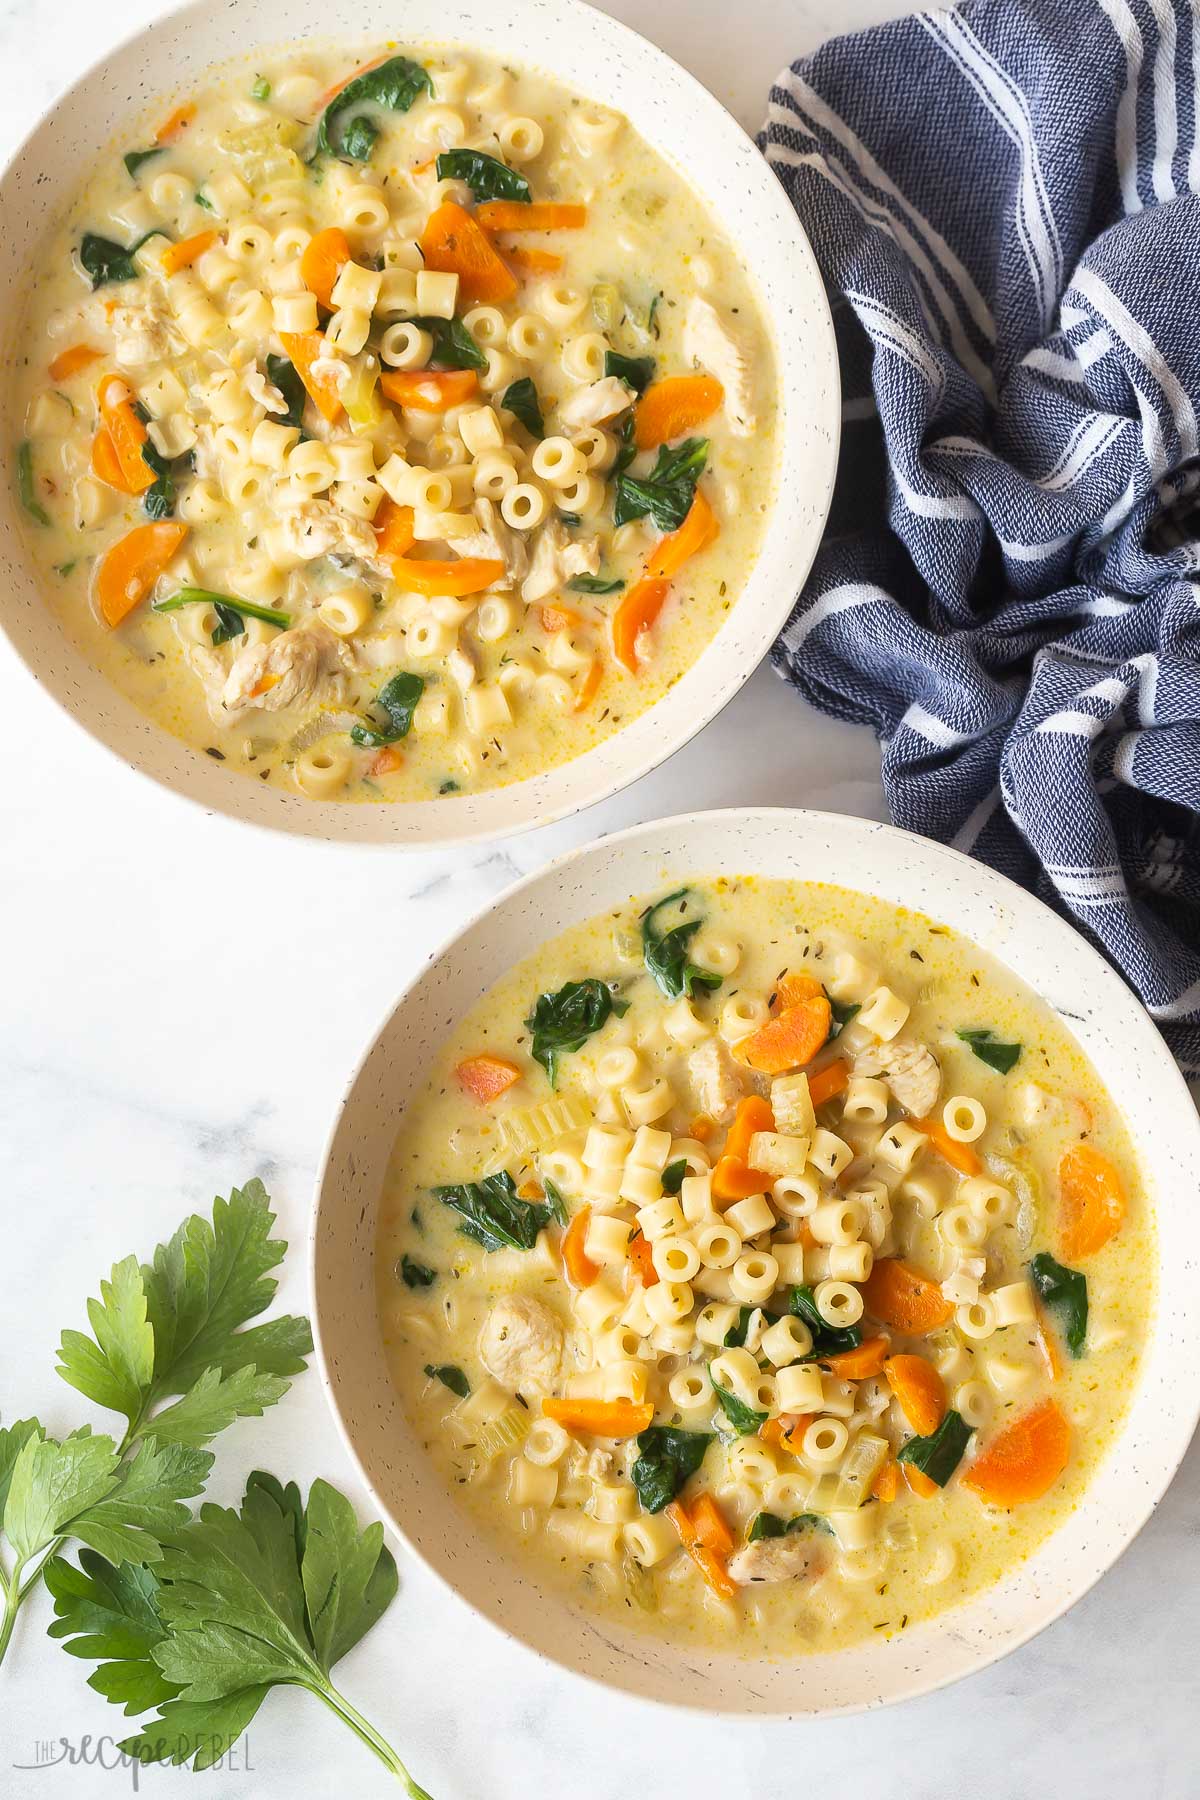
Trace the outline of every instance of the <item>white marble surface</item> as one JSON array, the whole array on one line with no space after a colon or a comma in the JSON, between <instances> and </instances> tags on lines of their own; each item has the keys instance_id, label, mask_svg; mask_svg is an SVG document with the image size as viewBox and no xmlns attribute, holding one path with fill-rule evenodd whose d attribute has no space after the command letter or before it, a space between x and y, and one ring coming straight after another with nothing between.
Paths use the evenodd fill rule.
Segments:
<instances>
[{"instance_id":1,"label":"white marble surface","mask_svg":"<svg viewBox=\"0 0 1200 1800\"><path fill-rule=\"evenodd\" d=\"M7 1418L36 1410L53 1430L70 1428L82 1408L51 1372L59 1329L83 1321L84 1299L117 1255L148 1250L188 1210L256 1171L265 1175L292 1244L282 1299L304 1308L303 1240L318 1157L334 1101L355 1057L398 987L432 945L515 876L597 833L701 804L784 801L883 817L877 752L867 733L818 719L765 670L691 747L615 801L560 826L493 849L418 857L326 851L198 816L94 751L0 649L5 740L23 746L31 779L0 789L0 926L6 951L0 1065L3 1234L0 1256L0 1407ZM536 1791L571 1800L687 1795L689 1800L780 1800L797 1792L869 1792L879 1800L1014 1800L1030 1792L1175 1800L1198 1793L1194 1600L1200 1569L1200 1455L1194 1452L1157 1515L1118 1567L1064 1621L1002 1665L944 1694L860 1720L791 1726L680 1721L578 1684L501 1639L402 1555L402 1594L374 1635L340 1667L341 1683L439 1800L512 1800ZM618 0L611 10L649 31L754 126L774 70L830 32L900 12L898 0L663 0L653 9ZM120 1792L130 1775L60 1767L26 1774L40 1740L120 1733L120 1721L46 1635L42 1597L27 1608L0 1680L0 1795L40 1800ZM280 1692L265 1705L235 1768L205 1778L212 1800L386 1795L397 1788L315 1702ZM0 154L7 152L46 102L114 38L160 12L160 0L127 0L119 18L88 0L0 0ZM222 1438L214 1495L232 1499L252 1465L356 1488L313 1378L302 1379L275 1412ZM190 1777L157 1769L142 1776L145 1792L167 1794Z\"/></svg>"}]
</instances>

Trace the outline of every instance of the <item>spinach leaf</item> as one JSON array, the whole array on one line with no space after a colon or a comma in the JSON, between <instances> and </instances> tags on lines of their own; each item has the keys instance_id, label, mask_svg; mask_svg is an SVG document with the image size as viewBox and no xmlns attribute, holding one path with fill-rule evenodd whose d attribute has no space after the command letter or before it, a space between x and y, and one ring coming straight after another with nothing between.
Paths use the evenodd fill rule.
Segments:
<instances>
[{"instance_id":1,"label":"spinach leaf","mask_svg":"<svg viewBox=\"0 0 1200 1800\"><path fill-rule=\"evenodd\" d=\"M1038 1294L1045 1303L1055 1309L1062 1319L1066 1340L1073 1358L1078 1359L1085 1354L1089 1304L1086 1274L1061 1265L1050 1253L1042 1252L1032 1258L1030 1266L1032 1278Z\"/></svg>"},{"instance_id":2,"label":"spinach leaf","mask_svg":"<svg viewBox=\"0 0 1200 1800\"><path fill-rule=\"evenodd\" d=\"M860 1326L830 1327L817 1309L812 1286L794 1285L789 1290L789 1314L801 1318L810 1328L813 1340L813 1350L805 1360L818 1360L822 1355L829 1356L858 1347L861 1342Z\"/></svg>"},{"instance_id":3,"label":"spinach leaf","mask_svg":"<svg viewBox=\"0 0 1200 1800\"><path fill-rule=\"evenodd\" d=\"M341 149L344 156L359 162L369 161L379 134L379 129L366 115L358 115L351 120L343 131Z\"/></svg>"},{"instance_id":4,"label":"spinach leaf","mask_svg":"<svg viewBox=\"0 0 1200 1800\"><path fill-rule=\"evenodd\" d=\"M766 1411L758 1411L749 1406L730 1390L724 1388L712 1380L710 1371L710 1382L722 1411L738 1435L755 1435L768 1416Z\"/></svg>"},{"instance_id":5,"label":"spinach leaf","mask_svg":"<svg viewBox=\"0 0 1200 1800\"><path fill-rule=\"evenodd\" d=\"M537 998L532 1013L523 1021L532 1034L531 1055L545 1068L551 1087L557 1086L558 1056L564 1053L578 1051L592 1034L601 1029L611 1016L622 1017L629 1004L618 998L607 983L593 977L567 983L556 992L545 992Z\"/></svg>"},{"instance_id":6,"label":"spinach leaf","mask_svg":"<svg viewBox=\"0 0 1200 1800\"><path fill-rule=\"evenodd\" d=\"M139 272L132 258L145 238L128 249L100 235L86 232L82 238L79 251L80 264L91 279L93 291L108 283L118 283L138 279Z\"/></svg>"},{"instance_id":7,"label":"spinach leaf","mask_svg":"<svg viewBox=\"0 0 1200 1800\"><path fill-rule=\"evenodd\" d=\"M377 748L397 741L406 736L411 727L416 707L422 695L425 683L422 677L406 672L401 672L389 680L379 691L375 704L388 715L389 725L377 729L362 725L353 726L349 735L355 744L366 747Z\"/></svg>"},{"instance_id":8,"label":"spinach leaf","mask_svg":"<svg viewBox=\"0 0 1200 1800\"><path fill-rule=\"evenodd\" d=\"M443 151L437 156L436 173L439 180L458 180L470 187L476 202L499 200L529 203L531 196L529 184L524 176L501 161L481 151L464 148Z\"/></svg>"},{"instance_id":9,"label":"spinach leaf","mask_svg":"<svg viewBox=\"0 0 1200 1800\"><path fill-rule=\"evenodd\" d=\"M554 1182L548 1179L543 1179L543 1187L548 1210L553 1221L561 1226L566 1226L569 1221L569 1215L564 1198Z\"/></svg>"},{"instance_id":10,"label":"spinach leaf","mask_svg":"<svg viewBox=\"0 0 1200 1800\"><path fill-rule=\"evenodd\" d=\"M861 1003L844 1003L836 1001L825 991L831 1010L831 1023L828 1041L834 1040L861 1009Z\"/></svg>"},{"instance_id":11,"label":"spinach leaf","mask_svg":"<svg viewBox=\"0 0 1200 1800\"><path fill-rule=\"evenodd\" d=\"M531 378L524 377L509 385L503 393L500 404L518 420L532 436L540 439L545 437L544 421L537 390Z\"/></svg>"},{"instance_id":12,"label":"spinach leaf","mask_svg":"<svg viewBox=\"0 0 1200 1800\"><path fill-rule=\"evenodd\" d=\"M625 581L618 578L607 578L596 575L582 574L569 579L567 586L574 591L596 595L607 595L623 590L626 585Z\"/></svg>"},{"instance_id":13,"label":"spinach leaf","mask_svg":"<svg viewBox=\"0 0 1200 1800\"><path fill-rule=\"evenodd\" d=\"M665 1167L662 1174L661 1183L663 1193L669 1195L678 1195L681 1189L682 1184L688 1173L688 1165L686 1159L680 1158Z\"/></svg>"},{"instance_id":14,"label":"spinach leaf","mask_svg":"<svg viewBox=\"0 0 1200 1800\"><path fill-rule=\"evenodd\" d=\"M400 1261L400 1273L405 1285L412 1289L427 1288L433 1285L438 1277L436 1271L415 1261L405 1252Z\"/></svg>"},{"instance_id":15,"label":"spinach leaf","mask_svg":"<svg viewBox=\"0 0 1200 1800\"><path fill-rule=\"evenodd\" d=\"M439 1381L460 1399L468 1397L471 1391L468 1379L460 1368L454 1365L424 1365L424 1374Z\"/></svg>"},{"instance_id":16,"label":"spinach leaf","mask_svg":"<svg viewBox=\"0 0 1200 1800\"><path fill-rule=\"evenodd\" d=\"M487 367L487 358L460 317L448 319L431 316L415 316L411 322L432 336L431 360L449 368L483 370Z\"/></svg>"},{"instance_id":17,"label":"spinach leaf","mask_svg":"<svg viewBox=\"0 0 1200 1800\"><path fill-rule=\"evenodd\" d=\"M211 604L218 615L218 625L211 634L213 646L217 646L244 634L245 629L244 618L250 616L286 629L291 623L291 614L195 586L184 586L166 599L151 603L151 610L158 613L172 612L193 604Z\"/></svg>"},{"instance_id":18,"label":"spinach leaf","mask_svg":"<svg viewBox=\"0 0 1200 1800\"><path fill-rule=\"evenodd\" d=\"M634 416L631 409L626 415L618 432L619 449L609 472L610 479L616 480L622 475L636 457L637 451L634 441Z\"/></svg>"},{"instance_id":19,"label":"spinach leaf","mask_svg":"<svg viewBox=\"0 0 1200 1800\"><path fill-rule=\"evenodd\" d=\"M551 1220L550 1208L521 1201L517 1196L511 1175L505 1171L474 1183L440 1186L433 1188L434 1196L459 1214L466 1221L458 1227L459 1232L482 1245L488 1251L503 1249L531 1250L535 1245L538 1234Z\"/></svg>"},{"instance_id":20,"label":"spinach leaf","mask_svg":"<svg viewBox=\"0 0 1200 1800\"><path fill-rule=\"evenodd\" d=\"M201 190L197 190L193 196L194 202L203 209L212 212L214 209L213 204L205 195Z\"/></svg>"},{"instance_id":21,"label":"spinach leaf","mask_svg":"<svg viewBox=\"0 0 1200 1800\"><path fill-rule=\"evenodd\" d=\"M140 167L150 160L159 156L164 153L164 146L158 146L147 149L130 151L123 156L124 165L131 178L135 177Z\"/></svg>"},{"instance_id":22,"label":"spinach leaf","mask_svg":"<svg viewBox=\"0 0 1200 1800\"><path fill-rule=\"evenodd\" d=\"M32 460L32 444L27 440L22 440L18 446L16 454L16 466L18 497L24 510L40 525L49 526L51 521L44 508L37 499Z\"/></svg>"},{"instance_id":23,"label":"spinach leaf","mask_svg":"<svg viewBox=\"0 0 1200 1800\"><path fill-rule=\"evenodd\" d=\"M149 436L142 445L141 454L143 460L155 476L154 484L142 494L143 509L149 518L156 521L172 517L177 497L172 464L162 456ZM133 409L143 424L148 424L150 416L144 407L136 402Z\"/></svg>"},{"instance_id":24,"label":"spinach leaf","mask_svg":"<svg viewBox=\"0 0 1200 1800\"><path fill-rule=\"evenodd\" d=\"M945 1487L960 1462L973 1431L956 1410L950 1409L933 1434L909 1439L897 1453L897 1461L910 1464L925 1474L940 1487Z\"/></svg>"},{"instance_id":25,"label":"spinach leaf","mask_svg":"<svg viewBox=\"0 0 1200 1800\"><path fill-rule=\"evenodd\" d=\"M582 515L574 512L560 510L558 513L559 522L570 527L578 526L582 521Z\"/></svg>"},{"instance_id":26,"label":"spinach leaf","mask_svg":"<svg viewBox=\"0 0 1200 1800\"><path fill-rule=\"evenodd\" d=\"M826 1520L815 1514L807 1513L796 1515L786 1521L766 1510L755 1515L747 1534L747 1542L751 1543L765 1539L779 1538L797 1532L810 1531L831 1534L831 1528Z\"/></svg>"},{"instance_id":27,"label":"spinach leaf","mask_svg":"<svg viewBox=\"0 0 1200 1800\"><path fill-rule=\"evenodd\" d=\"M373 104L393 112L406 113L424 91L433 96L433 83L427 70L404 56L398 55L352 79L337 94L325 109L319 122L313 156L342 154L342 117L362 104Z\"/></svg>"},{"instance_id":28,"label":"spinach leaf","mask_svg":"<svg viewBox=\"0 0 1200 1800\"><path fill-rule=\"evenodd\" d=\"M702 970L688 960L687 951L692 939L700 929L703 921L697 918L681 922L662 934L657 930L656 917L663 909L685 898L690 891L687 887L675 891L650 907L642 917L643 962L662 993L670 999L695 998L696 988L718 989L723 981L721 975Z\"/></svg>"},{"instance_id":29,"label":"spinach leaf","mask_svg":"<svg viewBox=\"0 0 1200 1800\"><path fill-rule=\"evenodd\" d=\"M619 526L649 514L663 532L678 530L692 505L698 479L707 464L708 439L688 439L677 447L661 446L656 463L648 475L638 477L622 472L617 479L614 507L614 523Z\"/></svg>"},{"instance_id":30,"label":"spinach leaf","mask_svg":"<svg viewBox=\"0 0 1200 1800\"><path fill-rule=\"evenodd\" d=\"M643 393L654 376L655 360L653 356L629 357L608 349L605 354L604 371L605 376L614 376L622 380L639 395Z\"/></svg>"},{"instance_id":31,"label":"spinach leaf","mask_svg":"<svg viewBox=\"0 0 1200 1800\"><path fill-rule=\"evenodd\" d=\"M746 1305L740 1307L737 1321L731 1326L723 1341L723 1347L744 1347L751 1317L758 1308ZM767 1327L776 1323L781 1316L762 1308Z\"/></svg>"},{"instance_id":32,"label":"spinach leaf","mask_svg":"<svg viewBox=\"0 0 1200 1800\"><path fill-rule=\"evenodd\" d=\"M268 380L276 387L286 403L287 410L283 417L286 424L301 430L306 393L302 378L290 359L282 355L268 354L266 358L266 371Z\"/></svg>"},{"instance_id":33,"label":"spinach leaf","mask_svg":"<svg viewBox=\"0 0 1200 1800\"><path fill-rule=\"evenodd\" d=\"M631 1477L644 1509L652 1513L660 1512L673 1500L687 1481L700 1468L709 1445L714 1441L712 1433L700 1433L664 1426L651 1426L637 1436L638 1457L631 1470Z\"/></svg>"},{"instance_id":34,"label":"spinach leaf","mask_svg":"<svg viewBox=\"0 0 1200 1800\"><path fill-rule=\"evenodd\" d=\"M956 1034L961 1040L969 1044L975 1055L989 1067L1002 1074L1010 1072L1020 1058L1022 1045L1018 1043L1007 1043L996 1039L990 1029L959 1030Z\"/></svg>"},{"instance_id":35,"label":"spinach leaf","mask_svg":"<svg viewBox=\"0 0 1200 1800\"><path fill-rule=\"evenodd\" d=\"M213 603L218 617L218 623L211 633L211 640L214 647L233 640L245 634L246 629L244 616L229 604L218 600Z\"/></svg>"}]
</instances>

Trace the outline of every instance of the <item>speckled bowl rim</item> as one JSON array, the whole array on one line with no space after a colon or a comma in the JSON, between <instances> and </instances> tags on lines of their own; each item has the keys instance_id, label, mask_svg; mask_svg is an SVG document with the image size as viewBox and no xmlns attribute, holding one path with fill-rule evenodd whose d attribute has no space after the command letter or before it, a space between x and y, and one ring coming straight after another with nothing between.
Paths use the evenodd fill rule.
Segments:
<instances>
[{"instance_id":1,"label":"speckled bowl rim","mask_svg":"<svg viewBox=\"0 0 1200 1800\"><path fill-rule=\"evenodd\" d=\"M402 21L415 43L433 47L475 39L625 109L649 141L700 191L756 279L774 340L780 411L776 490L759 556L734 607L694 663L652 708L578 757L528 780L470 795L388 805L323 802L255 782L188 747L141 714L77 651L42 600L21 540L11 483L0 494L0 551L11 579L0 599L0 626L21 662L91 743L175 795L242 823L320 841L386 848L427 849L501 838L546 825L611 797L683 747L740 690L781 630L817 550L832 496L840 432L838 360L828 301L811 247L776 175L738 123L694 77L630 28L578 0L508 0L501 25L485 0L406 0ZM255 8L230 7L221 0L194 0L124 37L53 102L0 171L0 277L9 292L23 290L27 244L40 238L45 215L57 215L76 185L63 166L76 167L136 109L129 90L170 94L191 72L300 36L344 42L394 36L398 21L382 0L368 0L344 34L319 0L261 0ZM11 359L18 307L0 325L0 368ZM2 424L15 439L15 419Z\"/></svg>"},{"instance_id":2,"label":"speckled bowl rim","mask_svg":"<svg viewBox=\"0 0 1200 1800\"><path fill-rule=\"evenodd\" d=\"M919 1697L984 1669L1027 1643L1077 1603L1128 1548L1156 1507L1183 1459L1200 1417L1200 1392L1182 1393L1177 1371L1200 1358L1197 1250L1188 1240L1186 1191L1200 1162L1200 1119L1178 1068L1151 1018L1117 972L1065 920L1007 878L954 850L888 825L831 813L764 807L687 814L645 823L581 846L512 885L455 931L403 988L349 1078L330 1129L317 1182L309 1241L310 1303L319 1376L347 1453L381 1513L406 1549L479 1618L534 1655L602 1686L658 1704L731 1720L845 1716ZM806 845L823 852L819 880L874 894L937 917L1011 967L1014 952L1035 961L1045 979L1032 981L1028 966L1013 971L1044 998L1111 1088L1113 1069L1125 1075L1134 1105L1123 1109L1158 1227L1157 1308L1127 1418L1076 1509L1028 1557L992 1587L886 1643L919 1660L885 1691L835 1692L839 1671L858 1661L860 1647L786 1661L718 1656L707 1662L703 1689L661 1692L661 1666L675 1663L681 1683L698 1675L683 1649L654 1637L630 1633L614 1647L593 1616L532 1579L520 1560L476 1538L472 1553L528 1594L535 1615L555 1606L571 1626L561 1645L552 1647L509 1623L489 1584L469 1595L446 1555L397 1516L351 1416L354 1400L340 1371L342 1324L330 1317L329 1288L345 1255L336 1184L347 1146L372 1068L426 983L484 928L606 863L644 850L663 857L657 880L670 884L690 874L785 874L750 847L776 831L785 834L795 859L794 878L818 878L798 865ZM379 1367L392 1417L410 1430L384 1365L377 1321L365 1325L359 1309L352 1327L374 1343L363 1352ZM1044 1566L1069 1535L1082 1564L1056 1587ZM580 1665L575 1643L591 1635L615 1653L606 1670ZM822 1689L808 1704L760 1690L790 1677ZM366 1224L373 1308L375 1194L361 1188L360 1231ZM1103 1540L1096 1556L1073 1543L1078 1519L1094 1515ZM472 971L466 983L477 996L528 949L521 947L499 969ZM1131 1484L1115 1524L1111 1509L1115 1471ZM615 900L598 893L573 909L580 922ZM1132 1442L1148 1459L1140 1474L1117 1459ZM864 859L880 873L871 881L848 878L846 867ZM1025 1610L998 1624L987 1616L1014 1598ZM687 849L708 835L720 849L720 861ZM970 931L960 921L973 908L995 928ZM430 1495L451 1498L431 1464ZM1108 1020L1106 1045L1097 1039L1096 1013ZM357 1180L369 1183L382 1169L357 1169ZM445 1016L429 1035L435 1044L450 1024ZM887 1647L878 1639L863 1648L869 1658Z\"/></svg>"}]
</instances>

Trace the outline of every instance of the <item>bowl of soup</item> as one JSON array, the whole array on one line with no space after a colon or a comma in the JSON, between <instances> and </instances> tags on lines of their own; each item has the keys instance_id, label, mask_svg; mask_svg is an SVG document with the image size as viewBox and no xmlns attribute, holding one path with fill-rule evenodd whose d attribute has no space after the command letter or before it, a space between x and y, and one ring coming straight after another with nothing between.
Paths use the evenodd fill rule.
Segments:
<instances>
[{"instance_id":1,"label":"bowl of soup","mask_svg":"<svg viewBox=\"0 0 1200 1800\"><path fill-rule=\"evenodd\" d=\"M1198 1406L1177 1378L1198 1346L1189 1204L1200 1122L1160 1034L1118 976L1071 928L1010 882L952 850L877 824L810 812L761 810L703 814L640 827L583 849L521 883L467 926L403 993L351 1081L331 1134L313 1228L313 1307L324 1379L348 1448L392 1527L479 1615L568 1668L649 1699L738 1714L817 1714L898 1700L976 1670L1049 1624L1102 1574L1149 1516L1190 1440Z\"/></svg>"},{"instance_id":2,"label":"bowl of soup","mask_svg":"<svg viewBox=\"0 0 1200 1800\"><path fill-rule=\"evenodd\" d=\"M157 22L77 83L18 152L0 187L5 318L4 628L39 681L101 743L178 793L252 822L333 840L418 845L503 833L556 818L615 791L683 744L744 682L777 633L814 554L831 494L839 415L836 351L820 276L794 212L752 142L693 78L620 24L571 0L519 0L509 8L414 4L398 23L382 6L356 15L354 38L330 36L327 11L197 5Z\"/></svg>"}]
</instances>

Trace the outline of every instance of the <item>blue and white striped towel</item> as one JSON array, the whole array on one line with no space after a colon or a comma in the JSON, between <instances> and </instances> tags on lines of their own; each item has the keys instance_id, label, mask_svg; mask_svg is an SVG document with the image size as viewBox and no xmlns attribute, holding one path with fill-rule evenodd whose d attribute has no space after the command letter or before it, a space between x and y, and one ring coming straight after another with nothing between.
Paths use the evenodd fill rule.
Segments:
<instances>
[{"instance_id":1,"label":"blue and white striped towel","mask_svg":"<svg viewBox=\"0 0 1200 1800\"><path fill-rule=\"evenodd\" d=\"M763 145L807 228L831 293L844 374L843 443L833 514L810 578L774 654L777 668L820 708L872 725L883 742L883 776L895 822L968 851L1039 892L1094 938L1140 994L1187 1072L1200 1072L1200 90L1200 13L1184 0L972 0L831 42L784 74L773 91Z\"/></svg>"}]
</instances>

